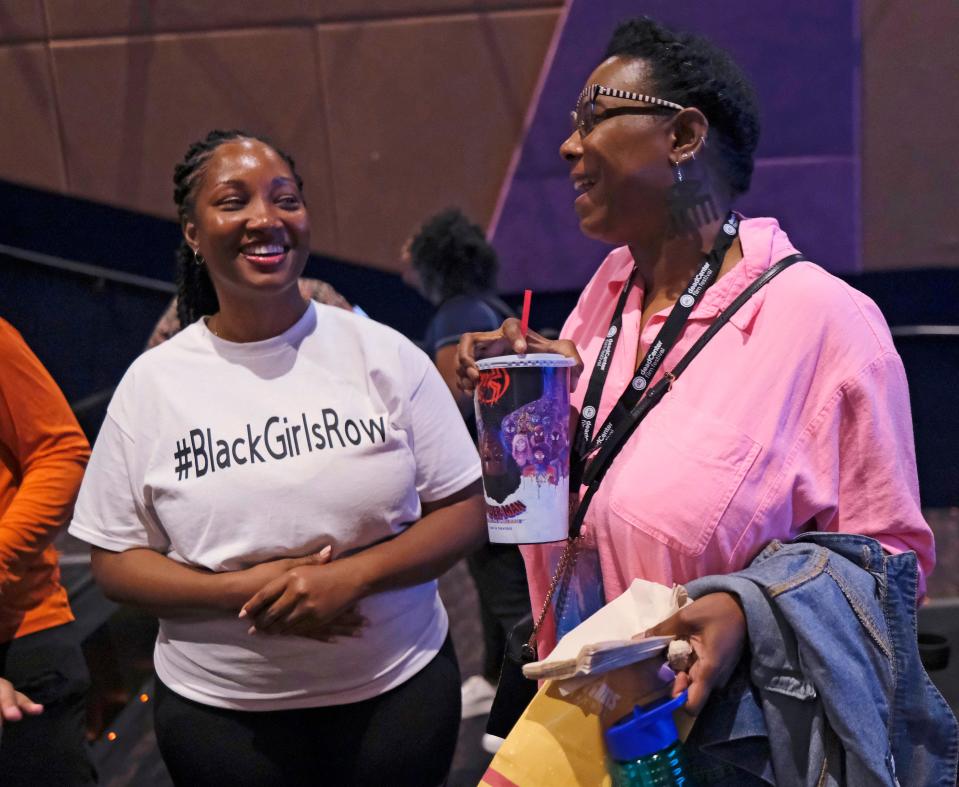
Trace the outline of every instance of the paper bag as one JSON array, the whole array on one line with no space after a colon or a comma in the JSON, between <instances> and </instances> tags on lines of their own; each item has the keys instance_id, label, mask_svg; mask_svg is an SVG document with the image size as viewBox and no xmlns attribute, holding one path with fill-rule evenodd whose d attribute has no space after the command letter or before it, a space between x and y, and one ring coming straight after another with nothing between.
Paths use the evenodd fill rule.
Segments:
<instances>
[{"instance_id":1,"label":"paper bag","mask_svg":"<svg viewBox=\"0 0 959 787\"><path fill-rule=\"evenodd\" d=\"M597 676L578 677L564 681L546 680L500 748L480 783L485 787L610 787L612 783L607 771L603 732L632 711L635 705L648 703L668 693L669 684L664 684L657 674L663 662L661 654L657 652L644 660ZM636 598L639 587L652 584L637 580L623 596L608 605L567 635L576 646L556 647L560 657L567 651L575 654L583 643L580 628L585 627L596 637L624 636L631 625L642 624L640 631L628 630L628 634L636 634L671 615L686 602L685 594L661 586L644 597L642 619L635 618L622 629L624 617L630 617L624 606L630 597ZM676 716L677 726L683 739L692 725L692 719L681 710ZM612 629L600 624L605 611L610 617Z\"/></svg>"},{"instance_id":2,"label":"paper bag","mask_svg":"<svg viewBox=\"0 0 959 787\"><path fill-rule=\"evenodd\" d=\"M663 683L657 674L663 659L652 659L606 673L582 685L574 692L564 697L556 681L546 681L500 748L480 783L485 787L611 787L612 783L607 771L603 732L630 712L636 704L646 704L668 693L669 685ZM692 719L683 712L677 712L676 721L683 739L692 725Z\"/></svg>"},{"instance_id":3,"label":"paper bag","mask_svg":"<svg viewBox=\"0 0 959 787\"><path fill-rule=\"evenodd\" d=\"M654 651L665 649L671 637L644 638L638 641L633 639L673 614L689 602L685 588L678 585L670 587L636 578L625 592L601 608L562 638L546 659L523 666L525 677L536 679L564 679L601 672L650 657Z\"/></svg>"}]
</instances>

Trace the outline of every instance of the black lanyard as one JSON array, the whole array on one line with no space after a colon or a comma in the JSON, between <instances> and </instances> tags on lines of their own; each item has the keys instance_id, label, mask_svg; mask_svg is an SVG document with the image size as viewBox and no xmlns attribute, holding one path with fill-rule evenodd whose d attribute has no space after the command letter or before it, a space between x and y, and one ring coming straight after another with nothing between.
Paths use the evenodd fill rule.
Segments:
<instances>
[{"instance_id":1,"label":"black lanyard","mask_svg":"<svg viewBox=\"0 0 959 787\"><path fill-rule=\"evenodd\" d=\"M642 398L665 357L675 344L692 311L710 285L714 282L727 251L738 234L739 220L735 212L730 212L720 230L712 248L676 303L639 366L636 373L619 398L602 427L594 433L600 402L611 362L621 333L623 312L636 272L635 267L627 280L621 293L605 339L595 362L584 399L574 445L573 460L576 470L572 473L571 484L575 484L582 476L582 469L587 457L602 446L617 430L625 426L630 417L630 413Z\"/></svg>"},{"instance_id":2,"label":"black lanyard","mask_svg":"<svg viewBox=\"0 0 959 787\"><path fill-rule=\"evenodd\" d=\"M569 537L571 541L579 536L586 512L612 461L635 429L648 413L664 396L693 360L716 334L749 299L777 275L790 266L804 259L802 254L797 253L783 258L750 283L712 323L678 362L672 368L670 374L651 386L630 413L623 427L615 430L611 438L607 439L591 459L589 465L583 469L583 464L574 453L572 458L579 467L577 471L582 475L581 481L587 488L570 520ZM579 481L574 488L571 468L571 488L579 490Z\"/></svg>"}]
</instances>

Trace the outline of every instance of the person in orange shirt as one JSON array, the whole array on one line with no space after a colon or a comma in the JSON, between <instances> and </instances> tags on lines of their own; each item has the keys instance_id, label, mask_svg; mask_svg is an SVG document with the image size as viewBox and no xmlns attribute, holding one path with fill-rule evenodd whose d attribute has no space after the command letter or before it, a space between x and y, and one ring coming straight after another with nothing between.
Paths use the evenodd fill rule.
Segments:
<instances>
[{"instance_id":1,"label":"person in orange shirt","mask_svg":"<svg viewBox=\"0 0 959 787\"><path fill-rule=\"evenodd\" d=\"M96 784L96 777L85 746L85 694L90 682L66 593L62 585L53 539L70 518L89 453L89 445L59 388L16 330L0 318L0 675L44 708L42 714L30 715L5 729L0 744L0 778L4 787Z\"/></svg>"}]
</instances>

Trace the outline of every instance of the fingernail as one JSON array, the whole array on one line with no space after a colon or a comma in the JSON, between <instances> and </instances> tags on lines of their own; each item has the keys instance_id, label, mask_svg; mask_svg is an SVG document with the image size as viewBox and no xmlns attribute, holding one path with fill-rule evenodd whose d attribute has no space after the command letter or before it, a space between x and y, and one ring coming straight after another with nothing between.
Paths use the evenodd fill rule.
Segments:
<instances>
[{"instance_id":1,"label":"fingernail","mask_svg":"<svg viewBox=\"0 0 959 787\"><path fill-rule=\"evenodd\" d=\"M237 617L241 619L246 617L247 615L247 611L245 608L241 609Z\"/></svg>"},{"instance_id":2,"label":"fingernail","mask_svg":"<svg viewBox=\"0 0 959 787\"><path fill-rule=\"evenodd\" d=\"M319 554L320 558L325 558L329 556L332 551L332 545L328 545L322 549Z\"/></svg>"},{"instance_id":3,"label":"fingernail","mask_svg":"<svg viewBox=\"0 0 959 787\"><path fill-rule=\"evenodd\" d=\"M663 663L657 672L657 677L662 681L666 683L673 682L676 678L676 674L670 667L668 663Z\"/></svg>"},{"instance_id":4,"label":"fingernail","mask_svg":"<svg viewBox=\"0 0 959 787\"><path fill-rule=\"evenodd\" d=\"M251 626L248 630L247 634L252 635L256 634L256 628L255 626Z\"/></svg>"}]
</instances>

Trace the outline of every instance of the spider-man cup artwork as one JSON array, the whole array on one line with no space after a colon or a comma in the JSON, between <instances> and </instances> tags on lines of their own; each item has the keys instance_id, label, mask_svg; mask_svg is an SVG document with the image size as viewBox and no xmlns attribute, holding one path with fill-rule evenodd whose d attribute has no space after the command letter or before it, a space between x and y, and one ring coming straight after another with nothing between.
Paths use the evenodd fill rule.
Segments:
<instances>
[{"instance_id":1,"label":"spider-man cup artwork","mask_svg":"<svg viewBox=\"0 0 959 787\"><path fill-rule=\"evenodd\" d=\"M479 361L480 377L475 396L476 416L490 541L496 543L539 543L563 540L568 532L569 448L569 369L574 361L556 354L531 354L526 356L505 356Z\"/></svg>"}]
</instances>

